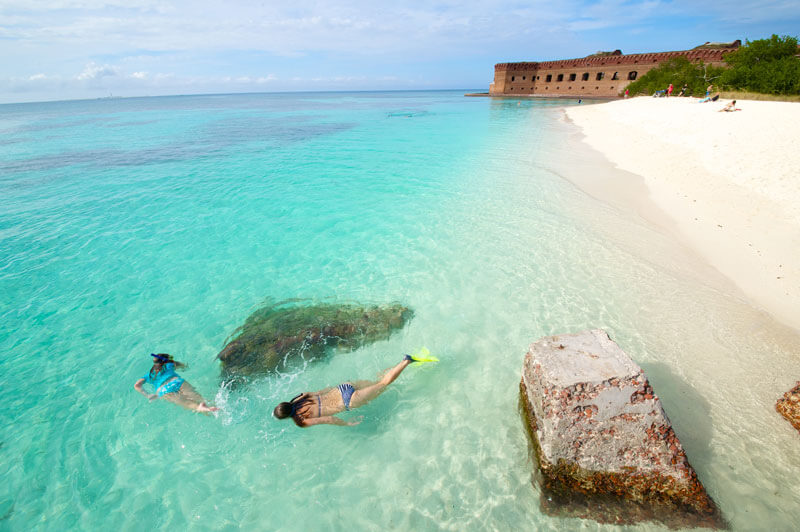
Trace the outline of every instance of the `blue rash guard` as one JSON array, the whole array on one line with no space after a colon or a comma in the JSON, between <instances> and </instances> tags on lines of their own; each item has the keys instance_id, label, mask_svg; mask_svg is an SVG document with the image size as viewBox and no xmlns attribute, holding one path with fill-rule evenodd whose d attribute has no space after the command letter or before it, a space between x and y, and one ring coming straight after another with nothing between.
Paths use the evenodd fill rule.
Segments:
<instances>
[{"instance_id":1,"label":"blue rash guard","mask_svg":"<svg viewBox=\"0 0 800 532\"><path fill-rule=\"evenodd\" d=\"M151 384L156 391L159 398L167 393L177 392L184 381L175 371L174 363L171 362L163 365L161 370L155 374L149 372L143 377L147 383ZM165 382L167 385L163 386Z\"/></svg>"}]
</instances>

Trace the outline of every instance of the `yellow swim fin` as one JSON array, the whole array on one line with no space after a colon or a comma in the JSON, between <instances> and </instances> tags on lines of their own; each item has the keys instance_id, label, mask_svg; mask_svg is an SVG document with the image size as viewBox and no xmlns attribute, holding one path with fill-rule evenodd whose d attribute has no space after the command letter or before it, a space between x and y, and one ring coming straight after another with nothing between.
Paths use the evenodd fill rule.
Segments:
<instances>
[{"instance_id":1,"label":"yellow swim fin","mask_svg":"<svg viewBox=\"0 0 800 532\"><path fill-rule=\"evenodd\" d=\"M422 347L415 352L411 355L406 355L411 361L415 363L437 362L440 360L436 357L430 355L430 351L425 347Z\"/></svg>"}]
</instances>

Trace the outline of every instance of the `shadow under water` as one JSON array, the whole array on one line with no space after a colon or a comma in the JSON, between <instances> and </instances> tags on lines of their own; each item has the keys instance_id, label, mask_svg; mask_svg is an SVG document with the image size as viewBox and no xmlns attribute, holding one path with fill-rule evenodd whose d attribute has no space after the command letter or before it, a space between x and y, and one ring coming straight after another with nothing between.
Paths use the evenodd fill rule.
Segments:
<instances>
[{"instance_id":1,"label":"shadow under water","mask_svg":"<svg viewBox=\"0 0 800 532\"><path fill-rule=\"evenodd\" d=\"M668 364L660 363L645 363L641 365L648 379L661 401L663 407L688 456L690 463L711 463L711 442L713 434L713 420L711 414L711 407L708 402L695 388L674 372Z\"/></svg>"},{"instance_id":2,"label":"shadow under water","mask_svg":"<svg viewBox=\"0 0 800 532\"><path fill-rule=\"evenodd\" d=\"M301 357L307 360L322 357L329 348L350 351L376 341L388 339L393 332L402 328L413 316L413 310L400 304L366 306L357 304L310 303L305 300L288 300L263 306L251 314L242 326L236 329L226 341L226 345L217 356L222 362L222 375L224 380L232 384L282 368L293 359Z\"/></svg>"}]
</instances>

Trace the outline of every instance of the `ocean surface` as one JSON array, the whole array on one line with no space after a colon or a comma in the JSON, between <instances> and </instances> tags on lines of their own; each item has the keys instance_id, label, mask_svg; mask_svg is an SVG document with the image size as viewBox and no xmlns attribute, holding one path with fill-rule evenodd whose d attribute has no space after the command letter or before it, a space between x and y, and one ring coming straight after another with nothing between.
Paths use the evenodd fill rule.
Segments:
<instances>
[{"instance_id":1,"label":"ocean surface","mask_svg":"<svg viewBox=\"0 0 800 532\"><path fill-rule=\"evenodd\" d=\"M735 530L793 530L800 518L800 438L774 411L774 401L800 377L798 336L753 307L669 235L630 212L595 200L565 177L563 165L588 174L614 171L580 143L559 109L578 102L465 98L462 91L213 95L1 105L0 122L0 530L620 530L592 521L544 515L517 397L526 346L545 335L602 327L645 369L704 485ZM222 386L217 355L229 334L262 305L298 298L315 302L402 303L414 309L414 320L392 337L351 352L335 352L233 390ZM371 379L419 346L427 346L442 362L409 367L382 397L346 417L365 416L359 426L302 429L270 417L274 405L298 393L357 379ZM164 401L147 402L132 386L150 368L150 352L168 352L191 366L180 373L222 411L215 418L192 414ZM630 530L660 529L646 522Z\"/></svg>"}]
</instances>

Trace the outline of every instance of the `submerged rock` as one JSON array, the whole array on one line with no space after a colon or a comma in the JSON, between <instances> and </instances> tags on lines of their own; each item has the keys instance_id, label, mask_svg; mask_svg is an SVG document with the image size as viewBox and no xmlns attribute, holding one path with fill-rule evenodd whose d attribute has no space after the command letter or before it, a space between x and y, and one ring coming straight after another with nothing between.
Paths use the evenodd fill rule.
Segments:
<instances>
[{"instance_id":1,"label":"submerged rock","mask_svg":"<svg viewBox=\"0 0 800 532\"><path fill-rule=\"evenodd\" d=\"M800 431L800 381L798 381L795 387L785 393L782 398L777 401L776 406L776 410L791 423L794 428Z\"/></svg>"},{"instance_id":2,"label":"submerged rock","mask_svg":"<svg viewBox=\"0 0 800 532\"><path fill-rule=\"evenodd\" d=\"M590 518L602 522L627 523L645 520L657 520L669 526L690 526L723 527L724 523L716 506L699 481L660 403L643 372L603 330L593 330L575 334L545 337L532 344L525 358L521 388L521 401L539 468L543 511L552 515Z\"/></svg>"},{"instance_id":3,"label":"submerged rock","mask_svg":"<svg viewBox=\"0 0 800 532\"><path fill-rule=\"evenodd\" d=\"M352 304L310 304L300 301L289 301L265 306L252 313L241 327L234 331L227 344L217 356L221 360L224 377L245 376L264 374L274 370L291 359L297 357L315 358L322 355L326 348L333 347L348 350L353 350L366 344L389 338L393 331L400 329L413 317L413 312L407 307L397 304L382 306L363 306Z\"/></svg>"}]
</instances>

